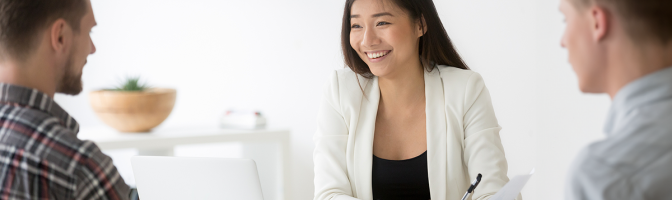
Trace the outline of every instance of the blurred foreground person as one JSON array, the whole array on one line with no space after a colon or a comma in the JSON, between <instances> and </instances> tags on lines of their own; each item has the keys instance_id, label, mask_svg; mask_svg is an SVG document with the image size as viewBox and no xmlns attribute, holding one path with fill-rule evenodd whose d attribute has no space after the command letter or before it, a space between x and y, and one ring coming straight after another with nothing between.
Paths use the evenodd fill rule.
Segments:
<instances>
[{"instance_id":1,"label":"blurred foreground person","mask_svg":"<svg viewBox=\"0 0 672 200\"><path fill-rule=\"evenodd\" d=\"M93 142L80 140L76 137L79 130L79 124L53 100L55 93L78 95L82 90L82 70L87 61L88 55L96 52L89 33L96 24L90 0L54 0L50 1L28 0L0 0L0 199L129 199L129 188L116 170L111 159L102 153Z\"/></svg>"},{"instance_id":2,"label":"blurred foreground person","mask_svg":"<svg viewBox=\"0 0 672 200\"><path fill-rule=\"evenodd\" d=\"M561 45L569 50L569 60L577 75L581 91L588 93L606 93L611 97L613 102L605 127L606 139L593 143L582 151L576 161L570 174L566 196L567 199L615 200L658 199L672 199L672 155L672 1L666 0L561 0L560 8L566 18L567 27Z\"/></svg>"}]
</instances>

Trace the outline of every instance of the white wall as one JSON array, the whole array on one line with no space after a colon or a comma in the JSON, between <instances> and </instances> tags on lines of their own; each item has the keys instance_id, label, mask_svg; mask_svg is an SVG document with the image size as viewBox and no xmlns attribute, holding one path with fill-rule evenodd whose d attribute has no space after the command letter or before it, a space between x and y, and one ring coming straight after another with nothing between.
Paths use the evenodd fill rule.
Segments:
<instances>
[{"instance_id":1,"label":"white wall","mask_svg":"<svg viewBox=\"0 0 672 200\"><path fill-rule=\"evenodd\" d=\"M238 107L261 109L267 116L272 126L292 128L290 199L312 199L312 136L322 87L329 72L344 67L340 50L340 23L344 1L274 0L223 1L215 0L92 0L98 23L92 34L98 52L90 57L84 71L85 93L76 97L58 95L56 99L85 127L103 126L88 105L87 92L116 84L124 75L141 75L155 86L175 87L178 91L177 106L163 126L215 125L220 114L227 108ZM468 64L477 72L482 74L490 90L498 118L503 129L501 135L509 163L509 175L525 174L535 166L538 172L523 192L524 199L561 199L565 176L568 166L578 149L590 141L601 137L601 127L609 100L603 96L582 95L578 91L574 75L566 61L564 51L558 45L563 26L561 16L556 7L558 1L511 0L507 1L489 0L444 0L435 2L448 33Z\"/></svg>"}]
</instances>

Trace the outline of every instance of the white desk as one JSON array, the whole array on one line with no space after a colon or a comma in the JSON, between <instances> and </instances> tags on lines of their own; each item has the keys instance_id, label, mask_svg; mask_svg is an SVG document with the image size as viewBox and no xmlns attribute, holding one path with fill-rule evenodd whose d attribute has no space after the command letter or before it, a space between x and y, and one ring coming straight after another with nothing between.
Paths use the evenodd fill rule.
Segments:
<instances>
[{"instance_id":1,"label":"white desk","mask_svg":"<svg viewBox=\"0 0 672 200\"><path fill-rule=\"evenodd\" d=\"M93 141L103 150L130 149L137 149L140 155L161 156L173 156L175 147L179 145L186 145L231 142L238 142L243 143L243 157L254 159L257 163L265 199L274 199L283 200L287 199L285 187L288 182L289 138L290 134L288 129L238 130L231 130L214 128L160 128L148 133L121 133L109 128L83 128L78 135L80 139Z\"/></svg>"}]
</instances>

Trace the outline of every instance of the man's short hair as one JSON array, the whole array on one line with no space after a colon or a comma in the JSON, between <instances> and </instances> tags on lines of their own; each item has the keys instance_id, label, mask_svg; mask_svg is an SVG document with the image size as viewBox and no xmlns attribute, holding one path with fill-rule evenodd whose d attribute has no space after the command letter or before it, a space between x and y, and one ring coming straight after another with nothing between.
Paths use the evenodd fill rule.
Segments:
<instances>
[{"instance_id":1,"label":"man's short hair","mask_svg":"<svg viewBox=\"0 0 672 200\"><path fill-rule=\"evenodd\" d=\"M634 40L638 41L654 39L653 41L661 42L667 45L672 39L672 0L570 0L575 2L579 8L584 8L590 5L595 4L606 7L612 10L617 17L623 21L626 30Z\"/></svg>"},{"instance_id":2,"label":"man's short hair","mask_svg":"<svg viewBox=\"0 0 672 200\"><path fill-rule=\"evenodd\" d=\"M64 19L74 31L79 31L81 18L86 14L88 3L84 0L0 0L0 58L8 56L20 60L25 60L28 55L36 48L39 43L39 38L38 34L58 19Z\"/></svg>"}]
</instances>

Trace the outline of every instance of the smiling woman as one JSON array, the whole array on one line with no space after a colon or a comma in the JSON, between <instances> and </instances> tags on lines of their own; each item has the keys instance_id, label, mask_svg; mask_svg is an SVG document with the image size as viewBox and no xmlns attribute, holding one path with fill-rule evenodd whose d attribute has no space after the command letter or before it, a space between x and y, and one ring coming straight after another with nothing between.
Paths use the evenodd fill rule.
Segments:
<instances>
[{"instance_id":1,"label":"smiling woman","mask_svg":"<svg viewBox=\"0 0 672 200\"><path fill-rule=\"evenodd\" d=\"M374 25L378 29L371 29L376 33L368 32L374 34L390 36L389 34L401 33L395 28L402 28L398 26L391 26L391 19L404 24L403 28L409 29L414 28L416 31L423 30L415 41L416 45L409 48L412 50L417 50L417 52L409 52L415 55L420 55L419 60L426 70L430 71L437 65L443 65L450 66L462 69L469 69L457 52L444 28L436 10L432 2L418 1L388 0L366 1L361 3L374 3L382 9L389 8L390 12L386 12L376 13L371 16L361 16L357 10L352 9L356 1L354 0L347 0L342 22L341 43L344 56L345 62L353 71L367 78L373 77L371 70L365 61L367 57L372 58L376 54L367 54L363 57L362 52L356 49L356 45L351 43L361 42L364 38L364 17L376 20ZM385 55L392 50L378 52L370 52ZM355 8L369 8L365 6Z\"/></svg>"},{"instance_id":2,"label":"smiling woman","mask_svg":"<svg viewBox=\"0 0 672 200\"><path fill-rule=\"evenodd\" d=\"M332 76L327 88L318 118L318 128L314 138L315 143L315 199L358 199L369 200L422 199L459 200L470 185L469 181L482 172L483 178L472 199L488 199L508 182L507 165L499 135L501 128L498 124L488 91L480 75L470 70L455 50L438 16L435 6L431 0L348 0L345 7L342 29L342 49L348 69L337 70Z\"/></svg>"}]
</instances>

